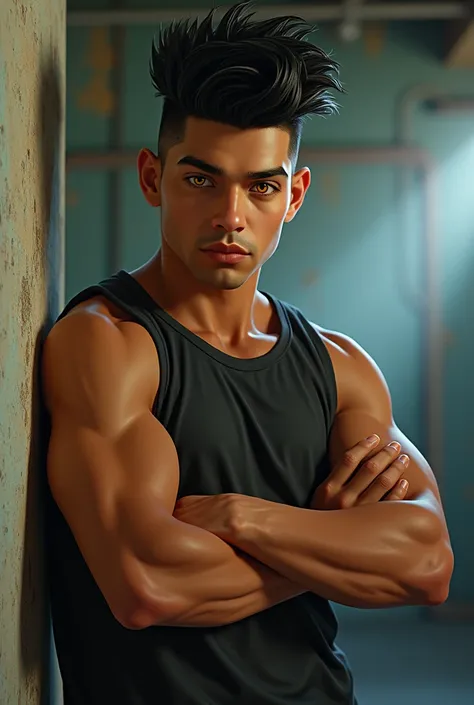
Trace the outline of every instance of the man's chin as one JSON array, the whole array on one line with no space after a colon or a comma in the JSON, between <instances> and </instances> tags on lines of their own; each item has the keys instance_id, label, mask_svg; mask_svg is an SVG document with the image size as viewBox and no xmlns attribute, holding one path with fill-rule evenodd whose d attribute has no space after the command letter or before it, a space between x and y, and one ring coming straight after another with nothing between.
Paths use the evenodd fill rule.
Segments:
<instances>
[{"instance_id":1,"label":"man's chin","mask_svg":"<svg viewBox=\"0 0 474 705\"><path fill-rule=\"evenodd\" d=\"M248 279L250 275L247 273L240 272L236 269L228 268L220 268L213 271L199 272L196 278L201 282L206 285L219 290L234 290L240 288Z\"/></svg>"}]
</instances>

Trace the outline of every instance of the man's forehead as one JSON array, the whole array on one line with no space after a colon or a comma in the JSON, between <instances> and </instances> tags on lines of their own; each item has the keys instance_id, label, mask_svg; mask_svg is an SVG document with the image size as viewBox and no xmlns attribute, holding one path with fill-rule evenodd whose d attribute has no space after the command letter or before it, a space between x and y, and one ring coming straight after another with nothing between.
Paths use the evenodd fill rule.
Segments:
<instances>
[{"instance_id":1,"label":"man's forehead","mask_svg":"<svg viewBox=\"0 0 474 705\"><path fill-rule=\"evenodd\" d=\"M176 147L174 151L174 163L182 163L194 161L200 161L214 167L214 171L226 171L253 172L274 171L279 168L283 175L287 174L291 162L289 154L290 138L288 131L277 127L240 129L228 125L192 118L188 118L189 123L185 131L184 138Z\"/></svg>"}]
</instances>

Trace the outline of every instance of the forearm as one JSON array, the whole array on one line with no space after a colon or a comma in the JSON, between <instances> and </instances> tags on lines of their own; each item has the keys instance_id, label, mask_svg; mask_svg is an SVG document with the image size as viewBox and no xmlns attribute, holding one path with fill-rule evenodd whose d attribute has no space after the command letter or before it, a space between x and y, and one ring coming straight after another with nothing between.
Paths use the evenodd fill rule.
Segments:
<instances>
[{"instance_id":1,"label":"forearm","mask_svg":"<svg viewBox=\"0 0 474 705\"><path fill-rule=\"evenodd\" d=\"M359 506L352 509L329 511L307 510L256 500L255 511L250 512L251 521L242 523L242 530L230 539L232 543L283 575L328 599L355 607L381 607L436 602L449 566L449 549L428 510L409 501Z\"/></svg>"},{"instance_id":2,"label":"forearm","mask_svg":"<svg viewBox=\"0 0 474 705\"><path fill-rule=\"evenodd\" d=\"M233 566L234 561L229 561L228 565L224 563L216 569L213 576L216 581L212 586L207 585L199 594L187 594L189 609L174 615L160 623L169 626L196 627L211 627L224 625L239 621L303 593L305 589L295 584L290 580L264 565L249 556L241 555L239 563ZM244 586L240 584L249 570L257 578L259 586L249 592L244 591ZM222 597L221 584L228 579L230 569L235 581L232 586L232 597Z\"/></svg>"},{"instance_id":3,"label":"forearm","mask_svg":"<svg viewBox=\"0 0 474 705\"><path fill-rule=\"evenodd\" d=\"M243 554L216 536L202 529L183 523L168 515L159 518L159 536L166 537L166 541L158 540L147 557L144 579L147 585L147 603L157 605L156 623L171 626L218 626L240 620L302 593L306 590L249 556Z\"/></svg>"}]
</instances>

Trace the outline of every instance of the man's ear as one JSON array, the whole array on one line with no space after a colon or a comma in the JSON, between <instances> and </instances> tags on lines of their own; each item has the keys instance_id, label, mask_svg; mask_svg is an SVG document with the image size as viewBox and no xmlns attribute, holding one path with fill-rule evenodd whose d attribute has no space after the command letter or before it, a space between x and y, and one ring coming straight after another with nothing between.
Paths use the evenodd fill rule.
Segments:
<instances>
[{"instance_id":1,"label":"man's ear","mask_svg":"<svg viewBox=\"0 0 474 705\"><path fill-rule=\"evenodd\" d=\"M142 149L139 153L137 159L137 164L139 179L139 184L147 202L153 207L159 207L161 204L161 175L162 171L161 166L161 160L148 149Z\"/></svg>"},{"instance_id":2,"label":"man's ear","mask_svg":"<svg viewBox=\"0 0 474 705\"><path fill-rule=\"evenodd\" d=\"M308 167L303 167L296 172L292 178L291 193L291 201L285 219L286 223L291 222L302 205L306 194L311 182L311 173Z\"/></svg>"}]
</instances>

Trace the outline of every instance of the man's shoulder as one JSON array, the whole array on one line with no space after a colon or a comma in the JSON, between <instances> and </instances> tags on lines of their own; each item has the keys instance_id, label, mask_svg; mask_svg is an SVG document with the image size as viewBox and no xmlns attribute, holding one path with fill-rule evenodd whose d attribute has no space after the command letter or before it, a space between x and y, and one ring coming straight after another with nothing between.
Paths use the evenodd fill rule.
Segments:
<instances>
[{"instance_id":1,"label":"man's shoulder","mask_svg":"<svg viewBox=\"0 0 474 705\"><path fill-rule=\"evenodd\" d=\"M122 336L131 343L136 342L142 345L150 337L143 328L126 312L103 295L96 295L74 305L62 314L51 329L46 339L64 339L64 343L69 339L79 337L83 346L96 343L101 344L113 336L117 342Z\"/></svg>"},{"instance_id":2,"label":"man's shoulder","mask_svg":"<svg viewBox=\"0 0 474 705\"><path fill-rule=\"evenodd\" d=\"M347 335L341 332L326 328L309 320L310 325L319 335L323 340L331 356L337 360L346 359L349 357L354 359L361 355L366 355L365 351L357 342Z\"/></svg>"},{"instance_id":3,"label":"man's shoulder","mask_svg":"<svg viewBox=\"0 0 474 705\"><path fill-rule=\"evenodd\" d=\"M84 353L91 348L102 345L112 338L119 339L120 319L114 316L106 300L101 297L93 297L74 306L61 315L49 332L46 338L45 345L45 351L61 352L69 349L79 344Z\"/></svg>"},{"instance_id":4,"label":"man's shoulder","mask_svg":"<svg viewBox=\"0 0 474 705\"><path fill-rule=\"evenodd\" d=\"M119 365L130 372L135 368L139 368L143 371L149 369L153 375L158 363L156 350L151 338L145 329L125 315L104 297L97 296L80 303L72 308L56 322L47 336L43 349L43 360L49 370L53 372L60 367L69 369L70 374L89 374L98 367L104 372Z\"/></svg>"},{"instance_id":5,"label":"man's shoulder","mask_svg":"<svg viewBox=\"0 0 474 705\"><path fill-rule=\"evenodd\" d=\"M304 321L318 336L324 344L328 352L335 372L338 394L342 396L347 388L362 385L379 388L385 385L385 381L381 372L376 363L369 354L358 342L348 335L340 331L324 327L311 320L294 304L278 299L280 303Z\"/></svg>"},{"instance_id":6,"label":"man's shoulder","mask_svg":"<svg viewBox=\"0 0 474 705\"><path fill-rule=\"evenodd\" d=\"M67 319L73 321L70 325L78 324L82 326L86 320L91 326L93 321L102 320L106 320L115 325L131 320L130 316L105 296L100 294L96 294L86 299L67 307L61 315L55 325L57 325L62 321Z\"/></svg>"},{"instance_id":7,"label":"man's shoulder","mask_svg":"<svg viewBox=\"0 0 474 705\"><path fill-rule=\"evenodd\" d=\"M345 400L351 399L351 405L355 405L358 399L362 400L370 397L376 399L380 397L385 399L388 393L387 385L384 377L376 362L364 348L356 341L346 334L326 328L311 322L312 326L322 339L331 358L335 375L339 401L339 409L345 406Z\"/></svg>"}]
</instances>

